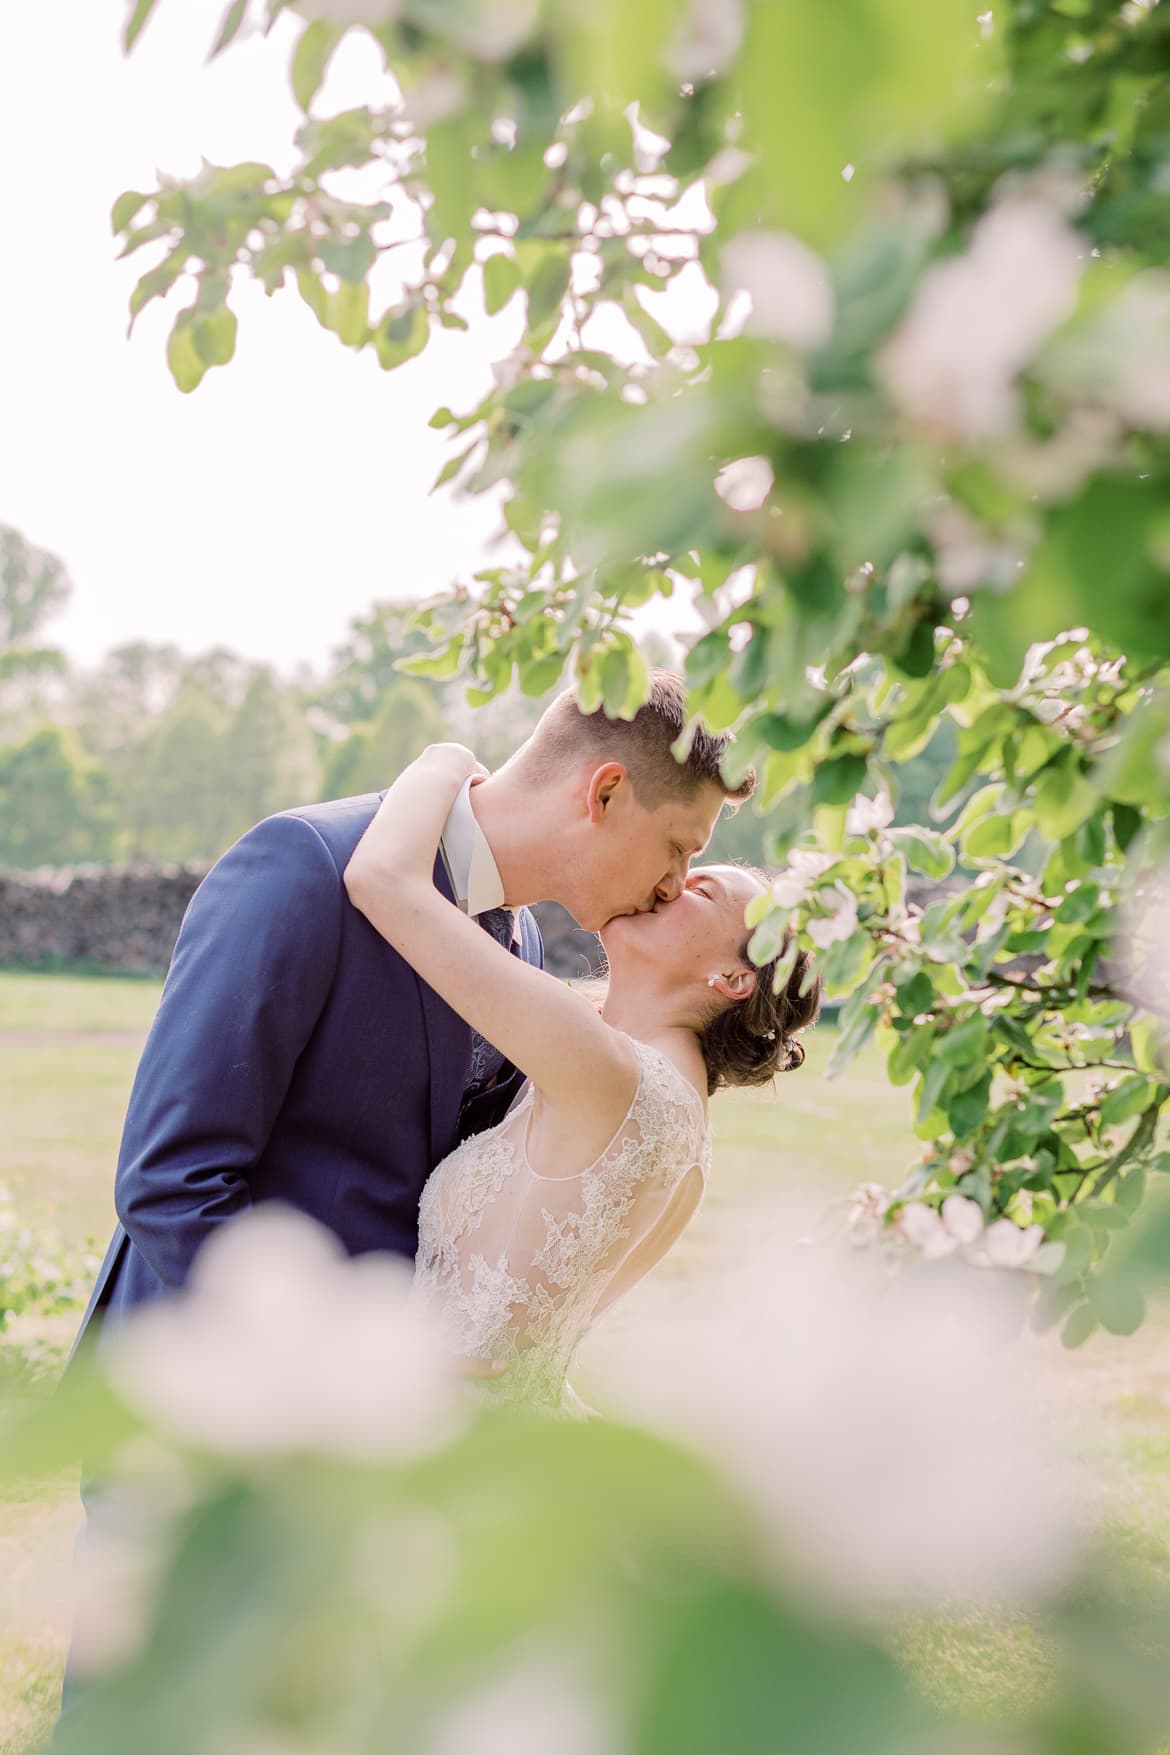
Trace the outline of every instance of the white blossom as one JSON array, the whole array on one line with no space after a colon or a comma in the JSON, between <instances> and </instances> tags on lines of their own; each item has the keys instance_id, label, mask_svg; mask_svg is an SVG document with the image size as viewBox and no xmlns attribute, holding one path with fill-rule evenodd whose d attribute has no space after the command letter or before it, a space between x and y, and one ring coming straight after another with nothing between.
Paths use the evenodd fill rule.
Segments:
<instances>
[{"instance_id":1,"label":"white blossom","mask_svg":"<svg viewBox=\"0 0 1170 1755\"><path fill-rule=\"evenodd\" d=\"M970 1258L976 1265L1003 1268L1019 1268L1029 1264L1044 1241L1044 1228L1038 1224L1021 1227L1009 1218L1002 1217L993 1221L984 1232L980 1248L972 1252Z\"/></svg>"},{"instance_id":2,"label":"white blossom","mask_svg":"<svg viewBox=\"0 0 1170 1755\"><path fill-rule=\"evenodd\" d=\"M831 333L834 315L834 297L828 272L820 258L798 239L785 233L754 231L733 236L723 251L723 290L726 297L747 292L752 308L744 323L744 334L783 341L804 350L823 345Z\"/></svg>"},{"instance_id":3,"label":"white blossom","mask_svg":"<svg viewBox=\"0 0 1170 1755\"><path fill-rule=\"evenodd\" d=\"M860 794L848 810L846 816L846 832L852 835L866 835L872 831L879 831L889 826L893 821L894 807L889 794L883 790L872 799Z\"/></svg>"},{"instance_id":4,"label":"white blossom","mask_svg":"<svg viewBox=\"0 0 1170 1755\"><path fill-rule=\"evenodd\" d=\"M803 902L811 890L815 888L820 878L836 861L837 855L798 848L789 852L785 871L772 880L771 892L778 905L785 908L795 908Z\"/></svg>"},{"instance_id":5,"label":"white blossom","mask_svg":"<svg viewBox=\"0 0 1170 1755\"><path fill-rule=\"evenodd\" d=\"M959 1239L951 1233L936 1210L925 1202L907 1202L899 1216L899 1228L902 1235L919 1249L924 1259L935 1260L949 1255L958 1247Z\"/></svg>"},{"instance_id":6,"label":"white blossom","mask_svg":"<svg viewBox=\"0 0 1170 1755\"><path fill-rule=\"evenodd\" d=\"M1003 200L980 220L963 255L936 264L923 276L909 314L877 357L878 372L907 415L935 429L978 440L1008 435L1016 423L1015 379L1074 305L1080 271L1081 241L1055 205L1034 197Z\"/></svg>"},{"instance_id":7,"label":"white blossom","mask_svg":"<svg viewBox=\"0 0 1170 1755\"><path fill-rule=\"evenodd\" d=\"M785 1581L856 1610L983 1600L1030 1601L1060 1582L1088 1527L1075 1464L1059 1450L1050 1418L1041 1419L1018 1331L1022 1289L944 1261L892 1277L867 1254L793 1247L779 1252L773 1240L705 1284L700 1278L667 1335L650 1330L623 1351L615 1393L634 1418L682 1436L714 1459L758 1508L771 1538L761 1557L775 1561ZM1010 1483L1010 1492L988 1491L993 1482Z\"/></svg>"},{"instance_id":8,"label":"white blossom","mask_svg":"<svg viewBox=\"0 0 1170 1755\"><path fill-rule=\"evenodd\" d=\"M809 918L806 929L809 936L819 948L825 949L834 942L851 937L858 924L858 908L856 895L838 880L830 890L821 889L817 893L817 901L828 913Z\"/></svg>"},{"instance_id":9,"label":"white blossom","mask_svg":"<svg viewBox=\"0 0 1170 1755\"><path fill-rule=\"evenodd\" d=\"M942 1221L948 1232L963 1244L972 1244L984 1229L984 1216L980 1204L968 1197L955 1193L945 1197L940 1209Z\"/></svg>"},{"instance_id":10,"label":"white blossom","mask_svg":"<svg viewBox=\"0 0 1170 1755\"><path fill-rule=\"evenodd\" d=\"M851 1242L858 1247L864 1247L875 1241L881 1235L883 1218L894 1197L892 1190L885 1185L874 1182L861 1182L852 1192L846 1217L847 1231Z\"/></svg>"},{"instance_id":11,"label":"white blossom","mask_svg":"<svg viewBox=\"0 0 1170 1755\"><path fill-rule=\"evenodd\" d=\"M720 497L733 511L746 512L758 510L765 502L774 484L774 474L770 461L764 456L751 456L734 460L721 468L715 479L715 488Z\"/></svg>"},{"instance_id":12,"label":"white blossom","mask_svg":"<svg viewBox=\"0 0 1170 1755\"><path fill-rule=\"evenodd\" d=\"M224 1226L200 1249L187 1290L180 1296L138 1307L113 1336L107 1356L111 1381L122 1396L174 1435L202 1447L239 1454L313 1450L363 1458L402 1456L427 1450L451 1437L458 1415L458 1379L435 1328L406 1303L412 1270L400 1258L374 1252L349 1260L336 1237L305 1215L279 1202L268 1202Z\"/></svg>"}]
</instances>

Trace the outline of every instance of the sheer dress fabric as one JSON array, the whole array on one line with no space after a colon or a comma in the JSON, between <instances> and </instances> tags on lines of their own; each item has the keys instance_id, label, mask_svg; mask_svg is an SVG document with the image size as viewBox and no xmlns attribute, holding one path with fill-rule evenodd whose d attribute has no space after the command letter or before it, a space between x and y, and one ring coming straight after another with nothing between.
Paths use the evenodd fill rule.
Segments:
<instances>
[{"instance_id":1,"label":"sheer dress fabric","mask_svg":"<svg viewBox=\"0 0 1170 1755\"><path fill-rule=\"evenodd\" d=\"M588 1168L565 1176L535 1172L525 1146L538 1095L530 1082L501 1123L468 1139L437 1166L424 1187L412 1299L437 1319L451 1350L466 1358L501 1361L503 1374L479 1383L487 1399L520 1402L575 1418L587 1413L566 1379L574 1352L595 1317L648 1271L679 1235L702 1201L710 1166L710 1136L703 1103L692 1085L660 1050L632 1038L638 1063L637 1086L627 1113L607 1147Z\"/></svg>"}]
</instances>

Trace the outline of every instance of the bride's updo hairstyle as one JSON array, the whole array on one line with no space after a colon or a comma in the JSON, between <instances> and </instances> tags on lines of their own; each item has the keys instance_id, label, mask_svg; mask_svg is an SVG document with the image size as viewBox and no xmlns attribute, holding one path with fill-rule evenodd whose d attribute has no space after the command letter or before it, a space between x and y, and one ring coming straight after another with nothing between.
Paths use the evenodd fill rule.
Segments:
<instances>
[{"instance_id":1,"label":"bride's updo hairstyle","mask_svg":"<svg viewBox=\"0 0 1170 1755\"><path fill-rule=\"evenodd\" d=\"M768 1084L779 1074L802 1066L806 1054L798 1035L819 1017L822 984L819 976L812 976L812 957L803 950L798 951L793 969L779 993L772 992L775 969L791 941L787 934L779 956L757 970L756 986L746 999L728 1003L713 1012L699 1033L699 1044L707 1068L709 1096L724 1088ZM741 962L755 968L748 955L749 930L738 951ZM742 867L766 884L769 876L753 867Z\"/></svg>"}]
</instances>

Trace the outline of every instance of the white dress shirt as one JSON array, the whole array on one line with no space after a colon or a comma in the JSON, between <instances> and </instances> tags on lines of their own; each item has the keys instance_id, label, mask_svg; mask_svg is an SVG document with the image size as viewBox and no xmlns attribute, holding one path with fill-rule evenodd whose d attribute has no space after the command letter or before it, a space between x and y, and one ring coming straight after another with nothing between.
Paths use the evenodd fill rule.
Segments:
<instances>
[{"instance_id":1,"label":"white dress shirt","mask_svg":"<svg viewBox=\"0 0 1170 1755\"><path fill-rule=\"evenodd\" d=\"M470 802L471 779L469 777L455 799L444 827L440 842L440 851L460 909L471 916L506 906L502 881L490 846L477 820ZM513 910L513 942L521 942L518 911Z\"/></svg>"}]
</instances>

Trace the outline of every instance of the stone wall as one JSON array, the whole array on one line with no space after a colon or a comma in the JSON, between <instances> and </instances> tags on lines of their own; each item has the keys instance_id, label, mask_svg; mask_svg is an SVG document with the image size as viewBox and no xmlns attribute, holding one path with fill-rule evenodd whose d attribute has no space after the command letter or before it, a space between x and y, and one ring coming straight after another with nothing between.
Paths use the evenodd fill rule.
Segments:
<instances>
[{"instance_id":1,"label":"stone wall","mask_svg":"<svg viewBox=\"0 0 1170 1755\"><path fill-rule=\"evenodd\" d=\"M140 865L117 869L89 866L24 873L0 872L0 967L78 967L125 973L165 973L187 904L209 865ZM545 941L547 966L562 977L581 977L597 966L600 950L596 936L581 931L564 910L549 902L535 909Z\"/></svg>"}]
</instances>

